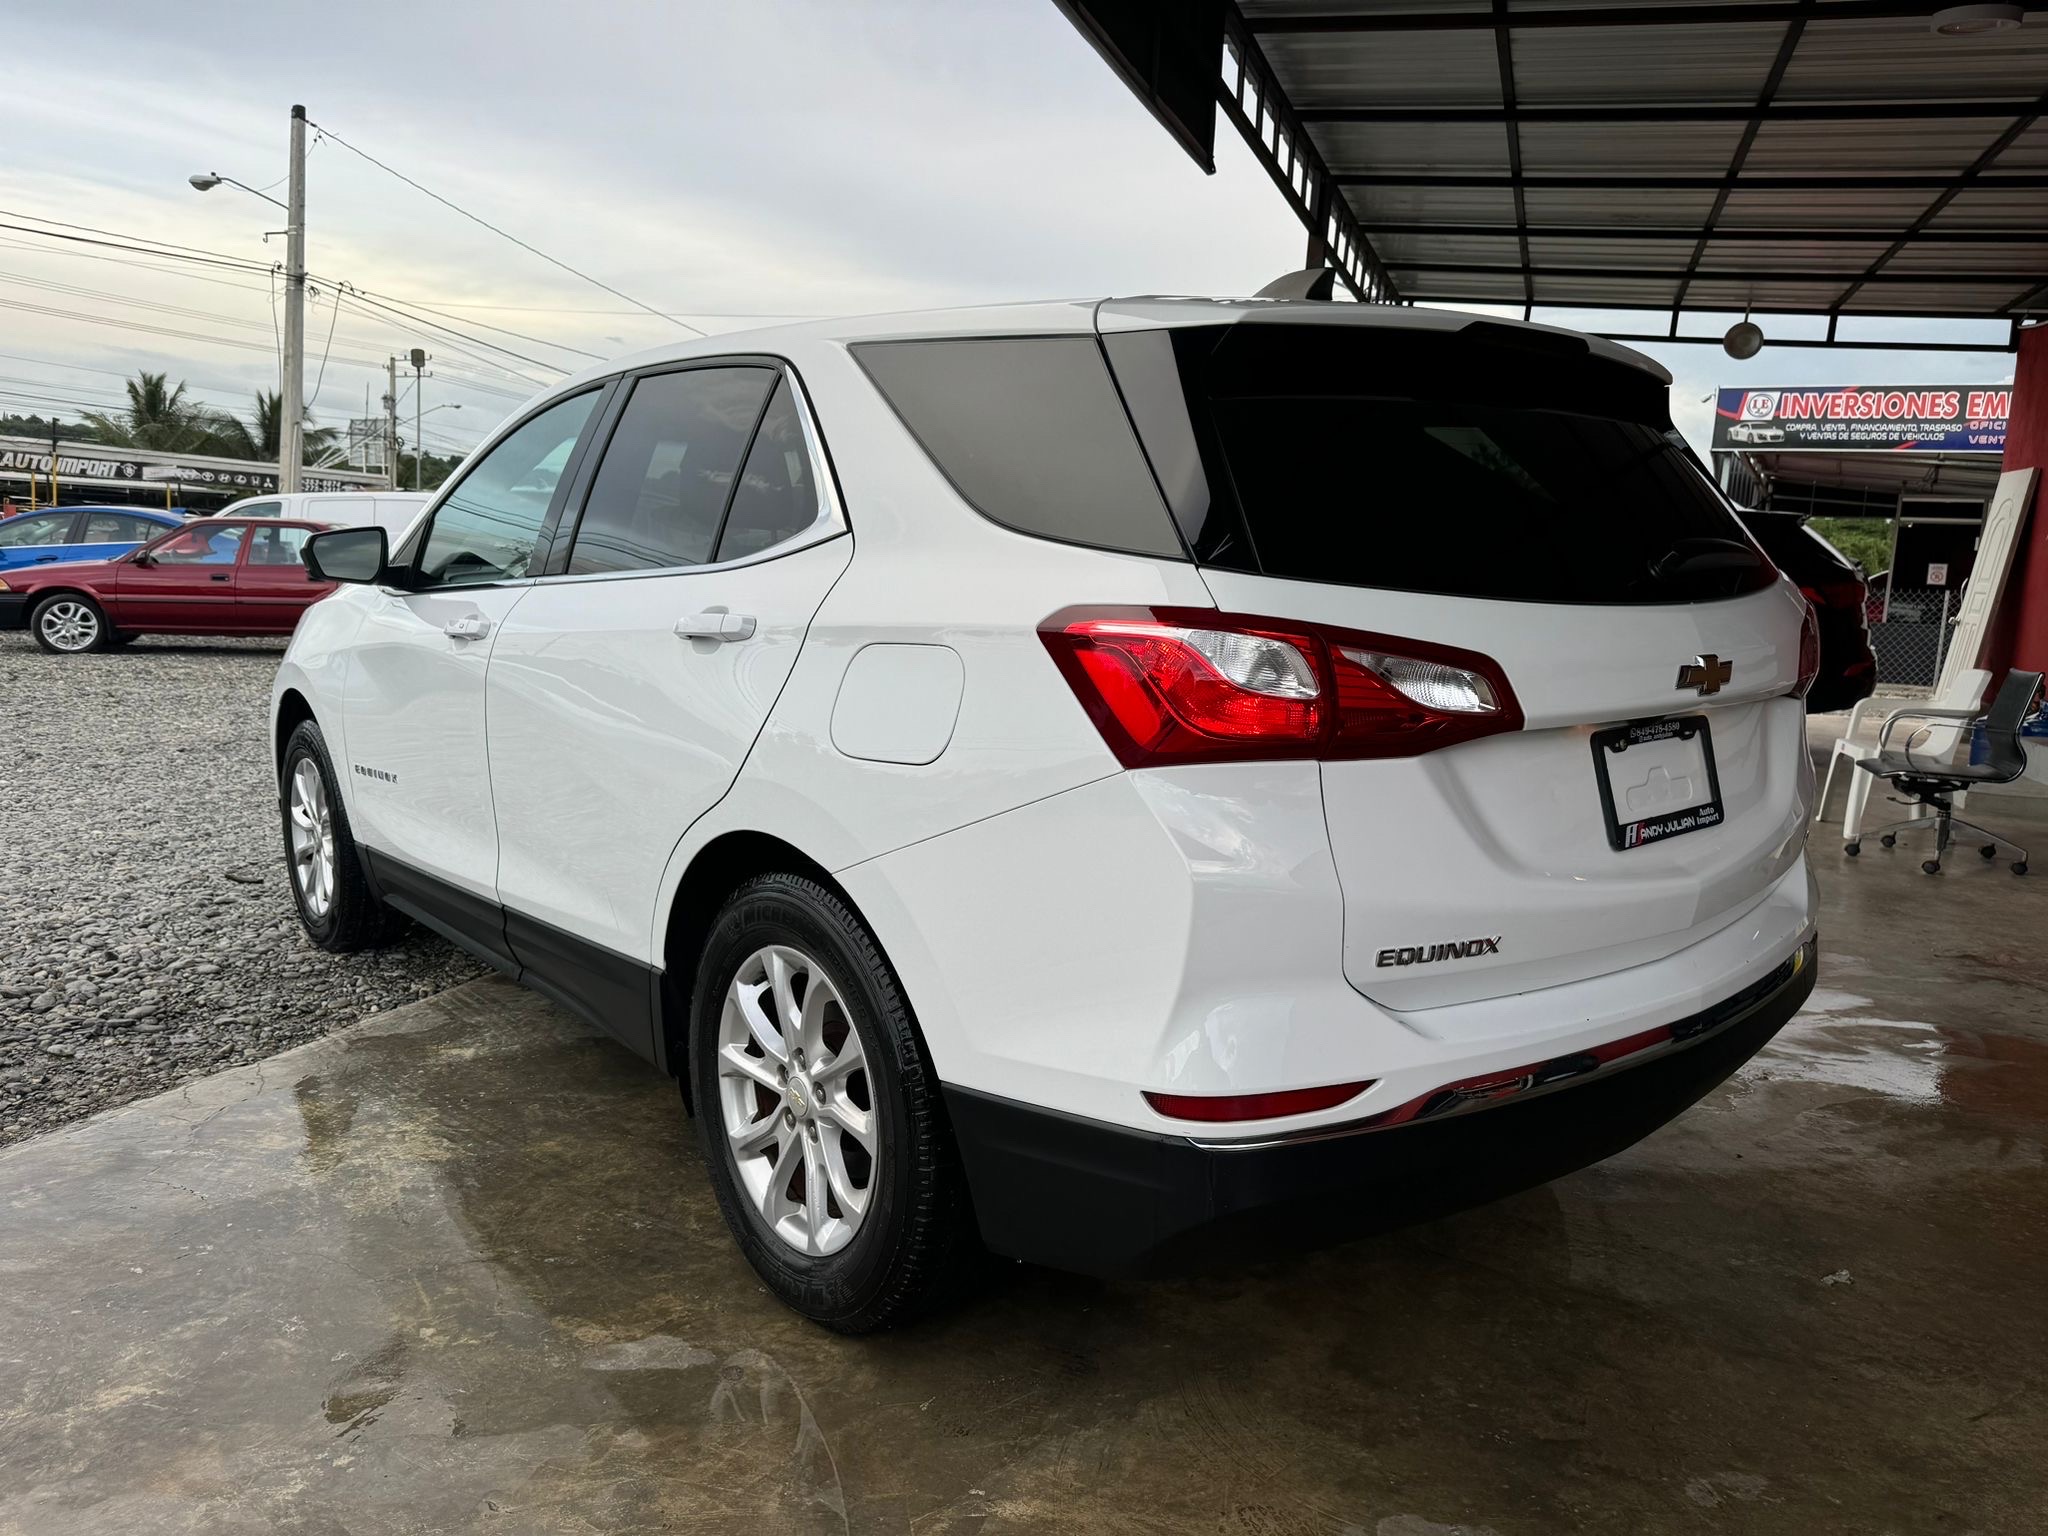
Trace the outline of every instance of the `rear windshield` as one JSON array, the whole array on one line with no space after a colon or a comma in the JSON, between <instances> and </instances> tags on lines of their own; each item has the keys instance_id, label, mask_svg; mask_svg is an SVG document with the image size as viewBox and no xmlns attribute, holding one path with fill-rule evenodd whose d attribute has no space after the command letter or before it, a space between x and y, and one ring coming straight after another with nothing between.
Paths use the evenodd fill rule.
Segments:
<instances>
[{"instance_id":1,"label":"rear windshield","mask_svg":"<svg viewBox=\"0 0 2048 1536\"><path fill-rule=\"evenodd\" d=\"M1131 399L1132 413L1198 560L1278 577L1492 599L1599 604L1672 603L1725 597L1767 586L1773 577L1723 499L1671 434L1663 386L1651 374L1591 355L1583 342L1480 323L1456 334L1252 322L1110 338L1109 352L1128 398L1158 384L1169 348L1182 395L1179 422L1155 399ZM1191 447L1201 460L1199 476L1172 461Z\"/></svg>"}]
</instances>

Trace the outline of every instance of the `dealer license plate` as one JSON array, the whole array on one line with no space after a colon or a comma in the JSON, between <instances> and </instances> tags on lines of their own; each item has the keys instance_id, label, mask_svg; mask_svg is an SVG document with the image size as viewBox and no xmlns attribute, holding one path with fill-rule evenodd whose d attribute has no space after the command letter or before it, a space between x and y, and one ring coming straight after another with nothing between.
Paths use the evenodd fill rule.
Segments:
<instances>
[{"instance_id":1,"label":"dealer license plate","mask_svg":"<svg viewBox=\"0 0 2048 1536\"><path fill-rule=\"evenodd\" d=\"M1615 850L1629 850L1719 825L1724 819L1708 720L1696 714L1641 722L1600 730L1591 738L1608 839Z\"/></svg>"}]
</instances>

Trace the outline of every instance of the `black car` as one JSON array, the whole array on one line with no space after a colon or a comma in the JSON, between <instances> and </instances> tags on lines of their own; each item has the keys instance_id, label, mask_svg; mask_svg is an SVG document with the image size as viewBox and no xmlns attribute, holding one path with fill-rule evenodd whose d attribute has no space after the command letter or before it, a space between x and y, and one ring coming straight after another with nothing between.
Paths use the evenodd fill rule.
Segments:
<instances>
[{"instance_id":1,"label":"black car","mask_svg":"<svg viewBox=\"0 0 2048 1536\"><path fill-rule=\"evenodd\" d=\"M1800 587L1817 614L1822 659L1819 673L1806 699L1809 714L1846 710L1875 690L1876 661L1866 623L1867 588L1855 565L1795 513L1744 509L1740 519L1773 562Z\"/></svg>"}]
</instances>

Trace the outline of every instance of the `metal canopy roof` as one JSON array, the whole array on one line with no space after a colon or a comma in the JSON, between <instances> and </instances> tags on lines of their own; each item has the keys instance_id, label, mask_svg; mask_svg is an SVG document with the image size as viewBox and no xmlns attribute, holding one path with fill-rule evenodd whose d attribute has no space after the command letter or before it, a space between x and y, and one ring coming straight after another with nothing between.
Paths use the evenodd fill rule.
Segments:
<instances>
[{"instance_id":1,"label":"metal canopy roof","mask_svg":"<svg viewBox=\"0 0 2048 1536\"><path fill-rule=\"evenodd\" d=\"M2000 475L2000 460L1994 455L1963 454L1775 452L1763 450L1735 454L1755 471L1777 480L1891 493L1990 498Z\"/></svg>"},{"instance_id":2,"label":"metal canopy roof","mask_svg":"<svg viewBox=\"0 0 2048 1536\"><path fill-rule=\"evenodd\" d=\"M1220 103L1312 231L1311 260L1329 258L1361 299L1665 310L1721 310L1829 315L1870 314L2011 319L2048 310L2048 19L2038 0L2017 29L1971 36L1937 36L1929 18L1943 0L1223 0ZM1165 5L1160 31L1215 24L1207 4Z\"/></svg>"}]
</instances>

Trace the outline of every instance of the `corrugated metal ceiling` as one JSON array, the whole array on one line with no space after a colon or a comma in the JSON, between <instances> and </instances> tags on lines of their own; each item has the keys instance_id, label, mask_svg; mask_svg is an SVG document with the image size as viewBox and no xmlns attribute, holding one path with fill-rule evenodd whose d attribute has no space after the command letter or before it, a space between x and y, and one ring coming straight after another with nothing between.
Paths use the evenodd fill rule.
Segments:
<instances>
[{"instance_id":1,"label":"corrugated metal ceiling","mask_svg":"<svg viewBox=\"0 0 2048 1536\"><path fill-rule=\"evenodd\" d=\"M1925 10L1890 0L1235 0L1229 34L1257 73L1270 72L1282 121L1298 121L1400 299L1998 317L2048 312L2048 9L2031 0L2020 28L1971 38L1936 35Z\"/></svg>"}]
</instances>

